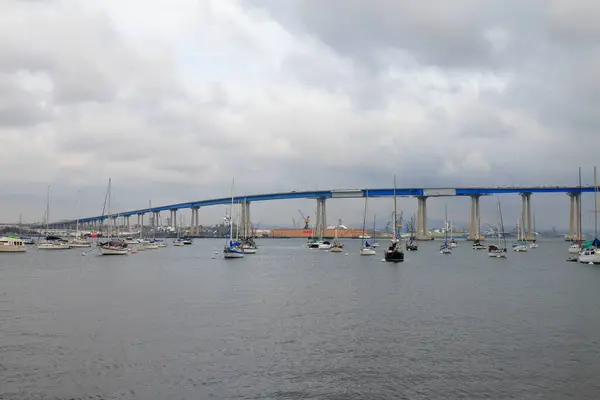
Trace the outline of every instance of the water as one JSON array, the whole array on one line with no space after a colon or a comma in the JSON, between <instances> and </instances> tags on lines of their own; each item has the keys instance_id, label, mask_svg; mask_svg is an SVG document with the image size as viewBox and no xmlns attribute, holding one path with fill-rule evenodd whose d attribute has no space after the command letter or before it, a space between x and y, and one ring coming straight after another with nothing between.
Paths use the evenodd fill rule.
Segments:
<instances>
[{"instance_id":1,"label":"water","mask_svg":"<svg viewBox=\"0 0 600 400\"><path fill-rule=\"evenodd\" d=\"M122 257L81 256L81 250L40 252L30 247L27 254L0 254L0 399L484 399L597 399L600 392L600 267L566 262L568 242L540 242L540 248L524 253L509 253L507 260L489 259L486 252L475 252L463 241L450 257L438 254L439 243L422 243L418 252L408 253L404 264L381 263L383 248L378 256L358 256L360 241L345 241L349 255L302 248L302 240L263 240L258 254L239 260L212 259L213 251L220 251L222 241L196 240L193 246L164 248Z\"/></svg>"}]
</instances>

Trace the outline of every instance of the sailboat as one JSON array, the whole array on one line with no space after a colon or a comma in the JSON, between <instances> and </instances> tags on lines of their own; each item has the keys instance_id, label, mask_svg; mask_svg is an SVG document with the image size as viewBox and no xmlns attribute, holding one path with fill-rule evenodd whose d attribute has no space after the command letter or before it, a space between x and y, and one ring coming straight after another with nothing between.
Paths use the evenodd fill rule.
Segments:
<instances>
[{"instance_id":1,"label":"sailboat","mask_svg":"<svg viewBox=\"0 0 600 400\"><path fill-rule=\"evenodd\" d=\"M581 167L579 167L578 174L579 198L579 213L577 217L577 227L578 225L577 239L572 241L569 247L568 252L571 254L579 254L581 250L583 241L582 234L582 229L581 208L582 210L581 201L581 187L582 189L581 180ZM577 259L573 258L569 259L574 261Z\"/></svg>"},{"instance_id":2,"label":"sailboat","mask_svg":"<svg viewBox=\"0 0 600 400\"><path fill-rule=\"evenodd\" d=\"M391 242L389 248L385 252L384 256L386 262L404 262L404 253L402 250L400 241L398 237L397 210L396 182L396 178L394 175L394 187L393 198L394 202L393 219L393 234Z\"/></svg>"},{"instance_id":3,"label":"sailboat","mask_svg":"<svg viewBox=\"0 0 600 400\"><path fill-rule=\"evenodd\" d=\"M241 243L236 239L234 242L233 237L233 217L234 195L234 180L232 181L231 198L231 203L229 211L229 216L227 217L229 224L228 241L225 243L223 252L224 258L229 259L244 258L244 252ZM238 222L237 230L239 231L239 224Z\"/></svg>"},{"instance_id":4,"label":"sailboat","mask_svg":"<svg viewBox=\"0 0 600 400\"><path fill-rule=\"evenodd\" d=\"M418 249L418 244L414 241L415 237L414 230L414 217L415 216L411 217L410 228L410 233L409 242L406 243L406 250L411 251L417 251Z\"/></svg>"},{"instance_id":5,"label":"sailboat","mask_svg":"<svg viewBox=\"0 0 600 400\"><path fill-rule=\"evenodd\" d=\"M368 190L366 190L365 195L365 200L363 216L363 220L361 240L361 246L360 255L376 255L375 249L371 247L368 242L366 231L366 217L367 213L368 195ZM375 230L373 230L373 235L375 235Z\"/></svg>"},{"instance_id":6,"label":"sailboat","mask_svg":"<svg viewBox=\"0 0 600 400\"><path fill-rule=\"evenodd\" d=\"M48 235L49 231L50 202L50 185L48 185L47 190L47 202L45 215L46 225L46 232L47 236L43 242L38 243L37 248L40 250L62 250L70 248L69 244L63 239L59 237L51 235Z\"/></svg>"},{"instance_id":7,"label":"sailboat","mask_svg":"<svg viewBox=\"0 0 600 400\"><path fill-rule=\"evenodd\" d=\"M336 224L335 230L333 243L331 246L330 251L333 252L343 252L343 244L339 241L338 234L338 227Z\"/></svg>"},{"instance_id":8,"label":"sailboat","mask_svg":"<svg viewBox=\"0 0 600 400\"><path fill-rule=\"evenodd\" d=\"M377 249L375 248L379 247L379 243L377 242L376 225L376 214L374 214L373 221L373 230L372 243L365 242L366 245L372 247L370 248ZM368 237L364 238L367 239L368 239Z\"/></svg>"},{"instance_id":9,"label":"sailboat","mask_svg":"<svg viewBox=\"0 0 600 400\"><path fill-rule=\"evenodd\" d=\"M502 215L500 202L498 198L498 207L497 205L498 213L498 218L497 241L497 245L490 245L488 249L488 253L489 257L502 258L506 258L507 251L506 244L506 240L504 234L500 234L504 232Z\"/></svg>"},{"instance_id":10,"label":"sailboat","mask_svg":"<svg viewBox=\"0 0 600 400\"><path fill-rule=\"evenodd\" d=\"M176 239L174 239L173 244L175 246L184 246L184 242L183 239L180 238L180 232L182 223L183 224L181 220L182 218L182 216L180 216L179 220L178 218L179 226L176 227L177 232L176 233Z\"/></svg>"},{"instance_id":11,"label":"sailboat","mask_svg":"<svg viewBox=\"0 0 600 400\"><path fill-rule=\"evenodd\" d=\"M152 227L152 232L153 236L152 240L146 239L147 238L142 238L142 235L140 235L140 242L141 246L139 247L144 249L142 250L149 250L158 249L158 244L155 240L155 232L156 230L154 225L158 223L154 220L151 215ZM152 212L152 209L151 200L149 200L149 211Z\"/></svg>"},{"instance_id":12,"label":"sailboat","mask_svg":"<svg viewBox=\"0 0 600 400\"><path fill-rule=\"evenodd\" d=\"M447 215L447 206L445 206L445 226L444 230L445 236L445 241L440 247L440 253L443 254L450 254L453 252L452 251L448 242L448 233L449 227Z\"/></svg>"},{"instance_id":13,"label":"sailboat","mask_svg":"<svg viewBox=\"0 0 600 400\"><path fill-rule=\"evenodd\" d=\"M580 263L595 264L600 264L600 241L598 238L598 195L597 176L596 167L594 167L594 201L595 205L594 226L594 240L586 242L582 244L582 250L579 255L578 260Z\"/></svg>"},{"instance_id":14,"label":"sailboat","mask_svg":"<svg viewBox=\"0 0 600 400\"><path fill-rule=\"evenodd\" d=\"M127 255L129 252L127 245L123 240L111 239L110 219L112 219L111 210L111 199L112 195L111 190L111 178L109 178L106 201L108 202L107 213L109 221L107 227L108 233L106 242L98 243L98 247L101 255Z\"/></svg>"},{"instance_id":15,"label":"sailboat","mask_svg":"<svg viewBox=\"0 0 600 400\"><path fill-rule=\"evenodd\" d=\"M450 224L450 239L449 244L450 248L455 248L458 246L458 242L453 237L453 221L451 221Z\"/></svg>"},{"instance_id":16,"label":"sailboat","mask_svg":"<svg viewBox=\"0 0 600 400\"><path fill-rule=\"evenodd\" d=\"M82 238L79 229L80 197L80 193L78 190L77 195L77 210L76 231L75 238L69 241L69 246L72 248L78 248L91 247L91 243L89 240Z\"/></svg>"},{"instance_id":17,"label":"sailboat","mask_svg":"<svg viewBox=\"0 0 600 400\"><path fill-rule=\"evenodd\" d=\"M524 239L525 236L524 231L524 224L522 223L523 217L521 213L521 218L517 219L517 226L518 238L517 242L513 244L513 251L518 252L527 252L528 248L527 244Z\"/></svg>"}]
</instances>

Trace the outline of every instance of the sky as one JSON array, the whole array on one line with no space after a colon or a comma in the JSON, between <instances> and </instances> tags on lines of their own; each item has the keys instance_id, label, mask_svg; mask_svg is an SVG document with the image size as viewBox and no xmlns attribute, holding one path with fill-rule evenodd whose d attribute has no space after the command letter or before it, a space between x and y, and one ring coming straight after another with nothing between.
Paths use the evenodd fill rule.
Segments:
<instances>
[{"instance_id":1,"label":"sky","mask_svg":"<svg viewBox=\"0 0 600 400\"><path fill-rule=\"evenodd\" d=\"M235 177L237 194L336 188L390 187L396 174L399 187L430 187L577 184L577 166L584 169L584 181L592 184L592 169L599 151L595 143L600 122L596 106L600 97L600 2L571 0L433 0L422 3L408 0L151 0L2 0L0 6L0 222L40 220L45 211L47 185L51 185L51 220L101 214L108 177L113 181L113 212L158 205L228 196ZM265 224L291 225L300 213L315 214L315 201L274 201L253 205L252 218ZM568 227L568 198L563 195L538 195L532 201L539 228ZM452 219L467 221L470 208L469 199L431 199L428 216L441 219L447 206ZM362 200L336 200L328 203L328 223L341 218L347 224L362 220ZM515 219L520 208L518 195L501 197L507 220ZM225 212L223 206L201 210L201 223L217 223ZM389 198L371 201L369 210L384 215L392 208ZM483 221L495 222L495 200L483 199ZM402 199L399 204L409 215L416 211L416 199ZM593 198L584 199L584 219L593 218Z\"/></svg>"}]
</instances>

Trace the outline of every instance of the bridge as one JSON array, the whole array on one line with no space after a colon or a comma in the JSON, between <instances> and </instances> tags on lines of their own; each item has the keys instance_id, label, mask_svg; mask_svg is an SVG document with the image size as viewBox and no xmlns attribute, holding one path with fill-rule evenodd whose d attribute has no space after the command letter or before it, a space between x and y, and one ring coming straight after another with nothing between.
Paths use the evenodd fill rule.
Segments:
<instances>
[{"instance_id":1,"label":"bridge","mask_svg":"<svg viewBox=\"0 0 600 400\"><path fill-rule=\"evenodd\" d=\"M576 238L582 230L581 221L576 216L580 215L582 193L591 193L597 189L593 186L510 186L507 187L423 188L348 189L332 190L298 191L238 196L233 197L233 203L241 205L241 222L246 230L250 225L250 203L260 201L299 199L317 199L317 217L315 229L323 229L326 225L326 200L344 198L389 197L395 194L400 197L416 197L418 201L416 236L418 240L429 240L427 224L427 198L432 197L459 196L471 198L470 239L481 237L479 200L481 196L508 194L519 194L522 198L522 225L526 233L526 240L535 240L532 223L531 204L531 194L564 193L570 197L570 238ZM176 226L177 211L183 209L192 209L191 228L192 235L199 235L199 209L203 207L232 204L232 197L219 198L166 205L79 219L79 224L90 230L98 227L104 220L110 219L115 226L118 218L123 218L125 226L130 228L130 216L137 216L137 228L144 226L144 215L149 214L153 215L153 221L158 221L159 214L164 211L170 211L172 224ZM62 220L48 225L52 229L71 229L78 220Z\"/></svg>"}]
</instances>

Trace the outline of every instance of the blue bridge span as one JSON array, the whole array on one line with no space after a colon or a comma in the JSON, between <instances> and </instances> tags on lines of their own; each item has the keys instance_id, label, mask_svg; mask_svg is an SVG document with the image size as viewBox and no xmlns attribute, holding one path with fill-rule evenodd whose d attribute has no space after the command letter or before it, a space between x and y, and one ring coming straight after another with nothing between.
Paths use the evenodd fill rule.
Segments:
<instances>
[{"instance_id":1,"label":"blue bridge span","mask_svg":"<svg viewBox=\"0 0 600 400\"><path fill-rule=\"evenodd\" d=\"M395 188L396 196L407 197L414 197L418 198L417 236L424 238L427 234L427 227L426 200L430 197L457 196L467 196L472 198L471 217L472 234L476 235L478 229L475 225L479 219L479 200L481 196L508 194L518 194L522 196L522 207L523 223L529 235L533 235L531 224L531 212L530 199L532 194L555 193L569 194L571 201L571 236L575 234L575 225L580 225L574 216L578 214L580 206L580 197L582 193L594 192L595 186L510 186L506 187L486 187L440 188ZM242 203L247 207L246 214L249 219L249 206L250 202L295 199L316 199L318 203L317 210L322 209L321 219L325 220L325 200L339 198L390 197L394 195L394 188L364 189L353 189L300 191L234 196L233 203ZM129 225L129 216L138 215L138 226L140 215L143 223L143 216L148 213L157 214L164 211L172 211L172 216L176 219L176 211L188 208L192 210L192 232L198 224L198 209L204 207L231 204L231 196L213 199L201 200L147 208L90 217L79 219L79 223L93 225L97 222L110 218L124 217ZM55 228L63 228L75 223L77 220L63 220L49 225Z\"/></svg>"}]
</instances>

